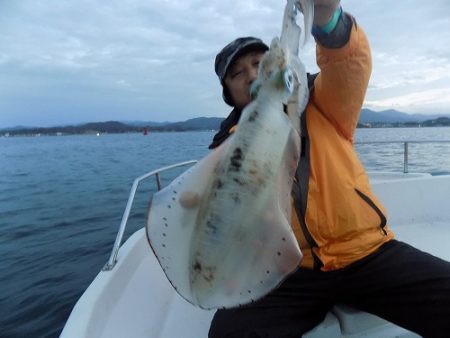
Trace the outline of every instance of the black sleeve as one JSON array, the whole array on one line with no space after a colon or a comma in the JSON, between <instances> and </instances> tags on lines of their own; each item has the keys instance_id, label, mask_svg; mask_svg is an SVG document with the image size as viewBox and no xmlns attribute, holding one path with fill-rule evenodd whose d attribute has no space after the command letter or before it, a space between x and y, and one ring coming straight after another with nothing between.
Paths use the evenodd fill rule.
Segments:
<instances>
[{"instance_id":1,"label":"black sleeve","mask_svg":"<svg viewBox=\"0 0 450 338\"><path fill-rule=\"evenodd\" d=\"M343 47L349 40L353 24L357 25L356 24L355 20L349 13L342 12L335 27L330 33L326 33L316 27L313 27L312 33L317 42L326 48L332 48L334 49Z\"/></svg>"},{"instance_id":2,"label":"black sleeve","mask_svg":"<svg viewBox=\"0 0 450 338\"><path fill-rule=\"evenodd\" d=\"M212 142L209 146L208 148L210 149L214 149L227 139L230 135L229 131L233 126L237 124L240 117L241 111L236 109L234 109L225 120L221 122L220 129L215 135Z\"/></svg>"}]
</instances>

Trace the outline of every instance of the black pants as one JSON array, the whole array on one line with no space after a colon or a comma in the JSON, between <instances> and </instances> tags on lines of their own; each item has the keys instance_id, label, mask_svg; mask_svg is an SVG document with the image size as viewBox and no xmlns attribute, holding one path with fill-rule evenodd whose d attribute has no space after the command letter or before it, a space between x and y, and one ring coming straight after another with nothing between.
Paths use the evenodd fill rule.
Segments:
<instances>
[{"instance_id":1,"label":"black pants","mask_svg":"<svg viewBox=\"0 0 450 338\"><path fill-rule=\"evenodd\" d=\"M284 281L278 288L260 300L244 307L217 311L212 321L209 334L209 338L230 337L277 337L299 337L320 323L334 304L341 303L376 315L425 337L450 337L450 263L414 248L407 244L393 240L383 245L379 250L365 258L345 268L336 271L326 272L304 269L298 270Z\"/></svg>"}]
</instances>

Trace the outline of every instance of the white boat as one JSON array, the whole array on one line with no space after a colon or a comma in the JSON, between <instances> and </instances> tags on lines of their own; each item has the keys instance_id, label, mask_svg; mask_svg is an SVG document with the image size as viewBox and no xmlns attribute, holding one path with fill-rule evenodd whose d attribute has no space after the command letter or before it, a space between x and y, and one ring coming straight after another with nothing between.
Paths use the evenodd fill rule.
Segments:
<instances>
[{"instance_id":1,"label":"white boat","mask_svg":"<svg viewBox=\"0 0 450 338\"><path fill-rule=\"evenodd\" d=\"M158 188L161 189L160 174L179 166L191 165L197 161L190 161L159 169L137 178L133 185L128 202L109 261L77 302L61 334L62 338L105 337L131 337L135 338L146 337L164 338L185 337L206 337L214 311L207 311L193 306L178 295L166 278L159 264L148 245L144 228L137 231L121 246L122 238L135 193L141 180L155 176ZM425 173L407 173L407 153L405 153L404 173L378 172L370 172L369 175L374 191L388 211L388 220L398 239L446 260L450 260L450 248L447 243L450 238L450 209L447 204L450 193L450 175L435 176ZM323 322L302 337L417 337L419 336L373 315L353 309L343 305L337 305L327 315Z\"/></svg>"}]
</instances>

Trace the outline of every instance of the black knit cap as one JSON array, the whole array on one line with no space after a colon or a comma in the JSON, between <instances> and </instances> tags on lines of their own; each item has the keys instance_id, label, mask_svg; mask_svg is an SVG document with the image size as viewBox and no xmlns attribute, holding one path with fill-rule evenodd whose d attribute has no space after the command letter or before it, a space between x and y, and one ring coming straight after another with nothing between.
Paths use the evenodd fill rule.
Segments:
<instances>
[{"instance_id":1,"label":"black knit cap","mask_svg":"<svg viewBox=\"0 0 450 338\"><path fill-rule=\"evenodd\" d=\"M254 51L260 51L264 52L269 49L267 45L260 39L252 37L242 37L236 39L224 47L217 55L215 59L215 71L219 78L222 84L224 79L229 68L237 58L247 53Z\"/></svg>"},{"instance_id":2,"label":"black knit cap","mask_svg":"<svg viewBox=\"0 0 450 338\"><path fill-rule=\"evenodd\" d=\"M255 51L259 51L264 52L269 49L267 45L260 39L253 37L242 37L236 39L224 47L217 55L215 59L215 71L220 81L223 86L223 97L226 103L233 106L230 96L227 89L224 85L224 79L231 65L241 56L247 53Z\"/></svg>"}]
</instances>

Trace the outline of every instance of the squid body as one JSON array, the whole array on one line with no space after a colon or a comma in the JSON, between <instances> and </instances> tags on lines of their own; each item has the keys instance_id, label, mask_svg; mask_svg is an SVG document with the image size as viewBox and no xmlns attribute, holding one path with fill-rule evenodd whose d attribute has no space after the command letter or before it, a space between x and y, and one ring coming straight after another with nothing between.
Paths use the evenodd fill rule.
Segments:
<instances>
[{"instance_id":1,"label":"squid body","mask_svg":"<svg viewBox=\"0 0 450 338\"><path fill-rule=\"evenodd\" d=\"M258 300L276 287L299 266L302 255L291 227L291 191L300 151L300 115L306 106L309 92L304 68L297 55L301 28L296 23L297 8L301 7L304 14L306 35L310 30L312 11L311 1L296 2L289 0L286 6L281 37L273 39L269 49L263 57L259 66L258 77L252 87L252 92L256 97L243 111L235 132L221 145L163 189L153 196L146 227L148 241L167 277L178 293L192 304L206 309L235 307Z\"/></svg>"}]
</instances>

